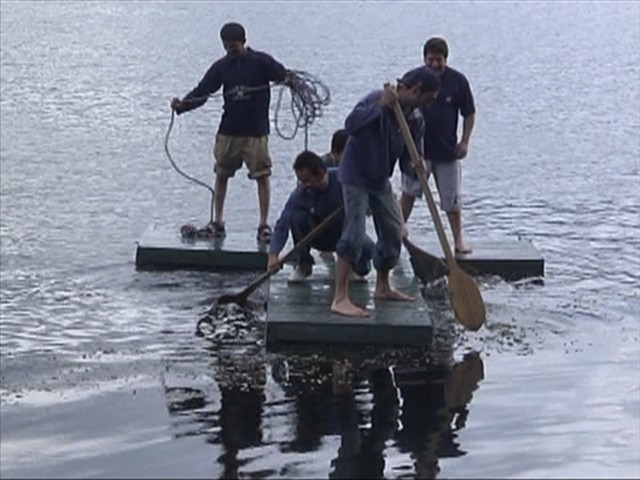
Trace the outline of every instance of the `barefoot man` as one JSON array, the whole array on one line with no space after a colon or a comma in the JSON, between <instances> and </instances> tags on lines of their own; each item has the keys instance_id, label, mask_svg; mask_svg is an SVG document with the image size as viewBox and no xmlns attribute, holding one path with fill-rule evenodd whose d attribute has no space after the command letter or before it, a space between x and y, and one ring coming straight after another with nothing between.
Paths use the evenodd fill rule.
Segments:
<instances>
[{"instance_id":1,"label":"barefoot man","mask_svg":"<svg viewBox=\"0 0 640 480\"><path fill-rule=\"evenodd\" d=\"M404 141L393 111L393 106L396 101L401 105L417 144L421 143L420 131L424 131L424 122L418 108L432 103L439 91L440 83L439 76L426 67L420 67L409 71L399 80L396 90L377 90L370 93L359 102L345 120L345 127L349 136L339 169L343 190L345 218L341 237L336 247L337 256L334 297L330 311L347 316L365 317L371 313L353 303L349 295L349 278L353 267L360 255L366 236L366 212L370 209L376 229L377 241L373 261L377 274L375 292L375 299L410 301L414 298L392 288L389 279L389 272L396 264L400 254L402 237L402 217L389 180L400 157L409 158Z\"/></svg>"}]
</instances>

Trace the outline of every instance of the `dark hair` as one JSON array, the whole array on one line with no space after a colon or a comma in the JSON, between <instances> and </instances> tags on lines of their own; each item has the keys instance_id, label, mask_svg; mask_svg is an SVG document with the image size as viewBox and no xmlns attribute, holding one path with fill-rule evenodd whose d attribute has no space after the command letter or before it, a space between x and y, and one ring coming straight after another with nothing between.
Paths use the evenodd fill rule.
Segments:
<instances>
[{"instance_id":1,"label":"dark hair","mask_svg":"<svg viewBox=\"0 0 640 480\"><path fill-rule=\"evenodd\" d=\"M313 175L318 175L322 173L326 172L327 168L322 158L315 153L309 150L305 150L299 154L296 158L294 162L293 167L295 171L299 171L304 169L308 169Z\"/></svg>"},{"instance_id":2,"label":"dark hair","mask_svg":"<svg viewBox=\"0 0 640 480\"><path fill-rule=\"evenodd\" d=\"M347 133L346 129L342 128L335 131L332 137L331 144L331 152L338 153L342 152L345 148L348 137L348 133Z\"/></svg>"},{"instance_id":3,"label":"dark hair","mask_svg":"<svg viewBox=\"0 0 640 480\"><path fill-rule=\"evenodd\" d=\"M441 37L431 37L425 42L423 49L423 57L426 57L429 52L443 55L446 60L449 53L448 45L445 39Z\"/></svg>"},{"instance_id":4,"label":"dark hair","mask_svg":"<svg viewBox=\"0 0 640 480\"><path fill-rule=\"evenodd\" d=\"M241 24L234 22L229 22L222 27L220 31L220 36L222 41L236 41L245 42L246 40L245 29Z\"/></svg>"},{"instance_id":5,"label":"dark hair","mask_svg":"<svg viewBox=\"0 0 640 480\"><path fill-rule=\"evenodd\" d=\"M405 73L399 81L403 85L410 88L419 83L421 92L424 93L439 90L441 86L441 81L438 74L426 66L421 66Z\"/></svg>"}]
</instances>

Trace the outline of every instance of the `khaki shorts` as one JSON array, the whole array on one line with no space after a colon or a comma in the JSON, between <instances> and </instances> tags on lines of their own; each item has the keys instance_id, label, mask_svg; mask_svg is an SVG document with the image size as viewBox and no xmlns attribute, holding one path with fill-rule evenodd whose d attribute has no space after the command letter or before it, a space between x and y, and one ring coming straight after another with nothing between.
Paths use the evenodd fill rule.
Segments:
<instances>
[{"instance_id":1,"label":"khaki shorts","mask_svg":"<svg viewBox=\"0 0 640 480\"><path fill-rule=\"evenodd\" d=\"M240 137L217 134L214 143L215 173L224 177L233 177L236 171L242 167L243 161L249 170L248 177L254 179L271 175L271 169L272 165L268 149L268 136L254 137Z\"/></svg>"}]
</instances>

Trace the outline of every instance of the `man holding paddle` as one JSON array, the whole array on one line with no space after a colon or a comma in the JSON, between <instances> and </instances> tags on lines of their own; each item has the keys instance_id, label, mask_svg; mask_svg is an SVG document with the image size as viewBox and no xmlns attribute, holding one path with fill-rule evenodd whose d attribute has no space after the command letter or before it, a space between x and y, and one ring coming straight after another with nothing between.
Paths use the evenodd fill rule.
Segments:
<instances>
[{"instance_id":1,"label":"man holding paddle","mask_svg":"<svg viewBox=\"0 0 640 480\"><path fill-rule=\"evenodd\" d=\"M420 140L424 122L417 108L432 103L438 94L440 87L439 76L425 67L419 67L405 73L398 83L397 89L374 90L360 101L346 118L345 125L349 137L339 169L343 190L345 217L342 234L336 248L337 256L334 297L330 311L341 315L359 317L369 316L370 312L352 302L349 295L349 280L352 270L360 255L366 238L366 212L370 209L376 226L377 242L373 262L377 272L375 298L412 302L413 298L392 288L389 279L389 272L396 264L400 254L402 239L402 218L389 181L399 157L409 158L401 132L393 110L396 102L400 105L408 122L413 126L414 140ZM407 162L401 161L401 168Z\"/></svg>"}]
</instances>

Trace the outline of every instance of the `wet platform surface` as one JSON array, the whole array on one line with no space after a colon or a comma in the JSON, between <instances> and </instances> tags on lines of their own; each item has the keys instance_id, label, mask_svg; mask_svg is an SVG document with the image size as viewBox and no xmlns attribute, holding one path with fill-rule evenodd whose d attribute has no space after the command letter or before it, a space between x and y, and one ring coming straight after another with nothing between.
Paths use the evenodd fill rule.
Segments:
<instances>
[{"instance_id":1,"label":"wet platform surface","mask_svg":"<svg viewBox=\"0 0 640 480\"><path fill-rule=\"evenodd\" d=\"M173 227L152 225L143 234L137 246L135 260L137 268L160 269L181 269L186 268L220 270L229 269L252 270L263 270L267 263L266 247L258 245L255 237L246 232L234 235L232 231L225 239L182 239L178 226ZM496 239L470 240L474 250L471 254L456 256L458 264L471 275L497 275L508 280L544 276L544 258L530 241L510 238ZM417 236L410 238L417 246L433 255L444 258L441 248L436 239L424 240ZM290 248L290 241L286 248Z\"/></svg>"},{"instance_id":2,"label":"wet platform surface","mask_svg":"<svg viewBox=\"0 0 640 480\"><path fill-rule=\"evenodd\" d=\"M230 269L243 270L265 270L267 263L267 254L265 245L259 245L255 237L247 233L235 235L230 231L225 239L209 239L205 238L189 239L182 238L179 225L173 226L151 225L143 234L137 245L135 259L136 267L142 269L189 269L222 270Z\"/></svg>"},{"instance_id":3,"label":"wet platform surface","mask_svg":"<svg viewBox=\"0 0 640 480\"><path fill-rule=\"evenodd\" d=\"M413 302L400 302L374 299L375 272L370 273L367 283L351 282L350 289L354 303L367 308L373 314L365 318L347 317L331 313L330 308L333 296L334 262L321 260L314 254L316 258L313 274L301 284L290 284L286 281L293 267L287 266L270 280L267 322L267 344L271 349L283 344L311 343L426 347L431 343L433 329L429 316L429 309L420 292L420 286L407 259L403 256L399 265L391 274L392 285L405 293L412 295L417 299Z\"/></svg>"}]
</instances>

